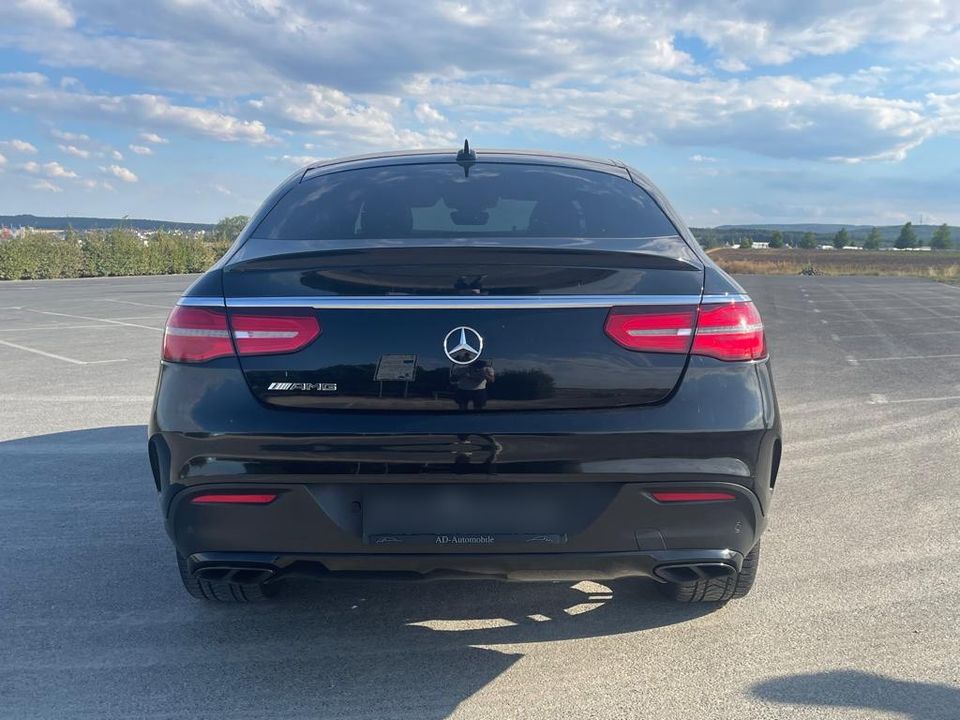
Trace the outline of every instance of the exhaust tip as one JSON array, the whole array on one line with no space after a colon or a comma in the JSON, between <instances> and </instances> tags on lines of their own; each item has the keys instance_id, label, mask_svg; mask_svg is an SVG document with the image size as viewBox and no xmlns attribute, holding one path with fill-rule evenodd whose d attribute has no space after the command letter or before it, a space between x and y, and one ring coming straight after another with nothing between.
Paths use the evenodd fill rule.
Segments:
<instances>
[{"instance_id":1,"label":"exhaust tip","mask_svg":"<svg viewBox=\"0 0 960 720\"><path fill-rule=\"evenodd\" d=\"M193 574L197 579L213 582L227 582L248 585L262 584L272 579L276 574L276 569L267 567L238 567L216 566L204 566L195 570Z\"/></svg>"},{"instance_id":2,"label":"exhaust tip","mask_svg":"<svg viewBox=\"0 0 960 720\"><path fill-rule=\"evenodd\" d=\"M658 578L667 582L680 584L731 576L737 572L735 567L726 563L715 563L693 563L666 565L655 568L654 573Z\"/></svg>"}]
</instances>

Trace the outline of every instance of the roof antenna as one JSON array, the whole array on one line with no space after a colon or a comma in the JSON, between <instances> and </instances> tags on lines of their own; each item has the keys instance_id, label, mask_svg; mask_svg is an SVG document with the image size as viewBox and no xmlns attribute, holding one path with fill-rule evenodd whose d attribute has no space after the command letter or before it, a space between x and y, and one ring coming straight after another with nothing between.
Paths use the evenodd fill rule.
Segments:
<instances>
[{"instance_id":1,"label":"roof antenna","mask_svg":"<svg viewBox=\"0 0 960 720\"><path fill-rule=\"evenodd\" d=\"M464 168L465 177L469 177L469 169L471 165L477 162L477 156L476 151L472 150L469 145L469 141L465 138L463 148L457 152L456 158L456 162Z\"/></svg>"}]
</instances>

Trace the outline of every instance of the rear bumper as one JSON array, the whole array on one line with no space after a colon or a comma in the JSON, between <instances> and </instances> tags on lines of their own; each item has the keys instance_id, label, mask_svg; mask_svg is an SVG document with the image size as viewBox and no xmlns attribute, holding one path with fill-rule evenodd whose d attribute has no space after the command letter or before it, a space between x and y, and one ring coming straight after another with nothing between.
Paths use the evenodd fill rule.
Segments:
<instances>
[{"instance_id":1,"label":"rear bumper","mask_svg":"<svg viewBox=\"0 0 960 720\"><path fill-rule=\"evenodd\" d=\"M482 554L471 553L454 556L443 554L396 554L388 556L371 554L342 554L209 552L191 554L187 559L190 572L206 579L262 582L288 577L305 577L327 579L363 579L367 578L409 580L478 579L534 581L570 580L610 580L625 577L647 577L662 581L678 568L711 568L711 572L739 571L744 556L734 550L710 550L674 550L594 553Z\"/></svg>"},{"instance_id":2,"label":"rear bumper","mask_svg":"<svg viewBox=\"0 0 960 720\"><path fill-rule=\"evenodd\" d=\"M361 483L314 485L207 485L183 491L170 504L166 526L179 552L190 559L192 569L257 569L271 576L289 574L332 575L374 573L413 577L475 576L520 579L612 578L635 575L657 577L657 569L665 565L719 563L738 569L741 559L755 544L767 522L752 491L734 483L606 483L420 484L390 485ZM198 494L240 491L277 494L269 505L216 505L191 502ZM674 490L722 491L733 499L673 504L656 500L655 491ZM410 496L421 509L395 502L397 494Z\"/></svg>"}]
</instances>

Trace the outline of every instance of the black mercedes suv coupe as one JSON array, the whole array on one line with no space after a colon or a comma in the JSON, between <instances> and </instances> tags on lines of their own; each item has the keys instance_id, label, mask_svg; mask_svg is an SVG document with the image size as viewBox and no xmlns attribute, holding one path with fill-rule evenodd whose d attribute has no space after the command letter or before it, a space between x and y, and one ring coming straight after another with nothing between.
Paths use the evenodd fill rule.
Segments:
<instances>
[{"instance_id":1,"label":"black mercedes suv coupe","mask_svg":"<svg viewBox=\"0 0 960 720\"><path fill-rule=\"evenodd\" d=\"M380 154L315 163L293 174L270 195L222 259L190 286L168 318L148 439L150 465L184 585L191 596L243 603L266 598L289 576L471 577L537 580L651 577L676 600L721 602L744 596L753 585L781 453L780 421L761 318L745 291L712 262L659 191L642 175L622 163L547 153L470 150Z\"/></svg>"}]
</instances>

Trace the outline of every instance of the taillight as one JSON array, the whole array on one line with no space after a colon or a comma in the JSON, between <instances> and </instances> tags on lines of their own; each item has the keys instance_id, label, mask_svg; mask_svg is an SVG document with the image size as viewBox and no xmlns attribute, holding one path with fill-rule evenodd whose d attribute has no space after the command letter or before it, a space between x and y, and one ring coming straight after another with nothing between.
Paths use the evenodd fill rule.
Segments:
<instances>
[{"instance_id":1,"label":"taillight","mask_svg":"<svg viewBox=\"0 0 960 720\"><path fill-rule=\"evenodd\" d=\"M767 353L762 321L753 303L748 300L718 304L708 304L697 307L616 307L611 309L605 322L605 333L623 347L637 351L704 355L726 361L763 359Z\"/></svg>"},{"instance_id":2,"label":"taillight","mask_svg":"<svg viewBox=\"0 0 960 720\"><path fill-rule=\"evenodd\" d=\"M751 301L701 306L697 327L691 351L694 354L708 356L727 361L762 359L767 353L763 326L759 313Z\"/></svg>"},{"instance_id":3,"label":"taillight","mask_svg":"<svg viewBox=\"0 0 960 720\"><path fill-rule=\"evenodd\" d=\"M694 324L696 307L618 307L612 308L606 320L605 329L608 336L622 346L632 350L655 352L678 353L685 353L689 350Z\"/></svg>"},{"instance_id":4,"label":"taillight","mask_svg":"<svg viewBox=\"0 0 960 720\"><path fill-rule=\"evenodd\" d=\"M263 505L268 504L275 500L277 496L275 493L234 493L230 494L222 493L206 494L194 496L190 501L195 504L246 504Z\"/></svg>"},{"instance_id":5,"label":"taillight","mask_svg":"<svg viewBox=\"0 0 960 720\"><path fill-rule=\"evenodd\" d=\"M303 348L317 338L321 331L318 321L311 315L233 315L229 321L224 311L178 305L169 316L164 334L162 357L167 362L199 363L238 353L245 356L294 352Z\"/></svg>"},{"instance_id":6,"label":"taillight","mask_svg":"<svg viewBox=\"0 0 960 720\"><path fill-rule=\"evenodd\" d=\"M238 353L242 355L256 355L286 353L301 349L317 338L321 331L317 319L312 316L236 315L231 315L230 320Z\"/></svg>"},{"instance_id":7,"label":"taillight","mask_svg":"<svg viewBox=\"0 0 960 720\"><path fill-rule=\"evenodd\" d=\"M177 306L170 314L164 331L162 357L168 362L204 362L216 358L234 355L234 350L228 328L225 314L208 309Z\"/></svg>"},{"instance_id":8,"label":"taillight","mask_svg":"<svg viewBox=\"0 0 960 720\"><path fill-rule=\"evenodd\" d=\"M732 493L724 492L679 491L678 491L655 491L650 494L658 501L666 503L681 502L710 502L735 500L736 496Z\"/></svg>"}]
</instances>

